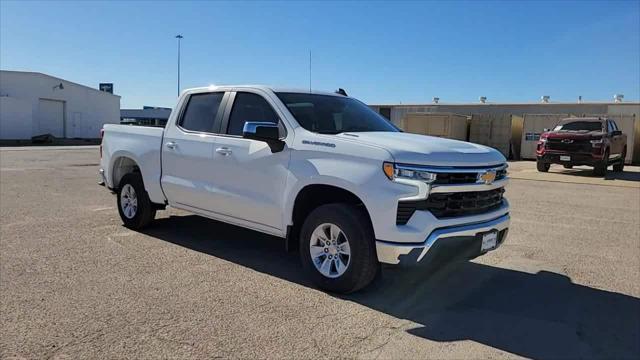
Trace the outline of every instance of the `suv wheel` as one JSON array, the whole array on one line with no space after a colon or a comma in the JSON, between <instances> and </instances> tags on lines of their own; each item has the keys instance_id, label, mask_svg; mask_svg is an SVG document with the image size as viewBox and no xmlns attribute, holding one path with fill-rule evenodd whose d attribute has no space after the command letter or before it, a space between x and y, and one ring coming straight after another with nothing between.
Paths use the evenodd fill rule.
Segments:
<instances>
[{"instance_id":1,"label":"suv wheel","mask_svg":"<svg viewBox=\"0 0 640 360\"><path fill-rule=\"evenodd\" d=\"M609 156L609 152L610 151L606 150L603 157L603 160L599 161L594 167L594 175L599 176L605 176L607 172L608 160Z\"/></svg>"},{"instance_id":2,"label":"suv wheel","mask_svg":"<svg viewBox=\"0 0 640 360\"><path fill-rule=\"evenodd\" d=\"M537 160L536 164L538 172L548 172L550 168L550 163L546 163L541 160Z\"/></svg>"},{"instance_id":3,"label":"suv wheel","mask_svg":"<svg viewBox=\"0 0 640 360\"><path fill-rule=\"evenodd\" d=\"M360 289L371 283L380 270L380 265L377 259L373 233L370 223L365 212L355 206L347 204L327 204L319 207L312 211L305 220L301 230L300 243L299 249L302 263L305 270L316 285L325 290L338 293L349 293Z\"/></svg>"},{"instance_id":4,"label":"suv wheel","mask_svg":"<svg viewBox=\"0 0 640 360\"><path fill-rule=\"evenodd\" d=\"M617 164L613 165L613 171L618 172L622 172L624 169L624 163L626 156L627 149L625 147L622 153L621 158Z\"/></svg>"},{"instance_id":5,"label":"suv wheel","mask_svg":"<svg viewBox=\"0 0 640 360\"><path fill-rule=\"evenodd\" d=\"M146 226L155 218L156 210L150 200L144 187L142 177L140 173L131 173L125 175L120 182L117 197L117 203L120 216L125 226L131 229L136 230L142 229Z\"/></svg>"}]
</instances>

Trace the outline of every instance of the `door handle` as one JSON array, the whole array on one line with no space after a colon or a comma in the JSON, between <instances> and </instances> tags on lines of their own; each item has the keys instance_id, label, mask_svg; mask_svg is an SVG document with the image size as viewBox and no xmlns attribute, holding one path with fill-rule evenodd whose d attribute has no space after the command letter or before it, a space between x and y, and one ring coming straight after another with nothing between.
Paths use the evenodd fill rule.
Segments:
<instances>
[{"instance_id":1,"label":"door handle","mask_svg":"<svg viewBox=\"0 0 640 360\"><path fill-rule=\"evenodd\" d=\"M231 154L232 152L232 150L226 147L215 148L216 153L218 153L222 155L227 156Z\"/></svg>"},{"instance_id":2,"label":"door handle","mask_svg":"<svg viewBox=\"0 0 640 360\"><path fill-rule=\"evenodd\" d=\"M177 147L177 143L173 142L168 142L165 144L167 148L171 149L175 149Z\"/></svg>"}]
</instances>

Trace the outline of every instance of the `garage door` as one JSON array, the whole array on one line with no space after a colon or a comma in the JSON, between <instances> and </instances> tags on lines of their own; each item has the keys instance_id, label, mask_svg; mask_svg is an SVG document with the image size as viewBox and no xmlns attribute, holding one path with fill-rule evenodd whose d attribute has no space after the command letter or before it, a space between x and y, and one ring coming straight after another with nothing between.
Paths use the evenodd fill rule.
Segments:
<instances>
[{"instance_id":1,"label":"garage door","mask_svg":"<svg viewBox=\"0 0 640 360\"><path fill-rule=\"evenodd\" d=\"M34 135L52 134L54 137L64 138L64 102L60 101L44 99L40 99L39 102L37 127Z\"/></svg>"}]
</instances>

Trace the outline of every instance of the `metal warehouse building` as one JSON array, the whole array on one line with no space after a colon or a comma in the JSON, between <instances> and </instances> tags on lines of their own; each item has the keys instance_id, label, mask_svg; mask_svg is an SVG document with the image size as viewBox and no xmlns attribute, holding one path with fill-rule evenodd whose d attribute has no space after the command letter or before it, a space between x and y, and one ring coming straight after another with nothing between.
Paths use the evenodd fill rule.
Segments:
<instances>
[{"instance_id":1,"label":"metal warehouse building","mask_svg":"<svg viewBox=\"0 0 640 360\"><path fill-rule=\"evenodd\" d=\"M45 74L35 72L7 71L1 70L0 75L0 140L19 140L30 139L35 136L50 134L57 138L68 138L95 139L100 137L100 130L105 123L119 124L120 120L120 96L75 83Z\"/></svg>"},{"instance_id":2,"label":"metal warehouse building","mask_svg":"<svg viewBox=\"0 0 640 360\"><path fill-rule=\"evenodd\" d=\"M640 162L640 103L615 101L611 102L577 102L573 103L549 102L547 98L541 103L488 103L484 101L480 103L455 104L449 103L369 105L375 110L406 131L453 138L461 138L476 143L487 145L496 148L507 157L514 159L531 159L535 145L544 128L552 128L558 120L566 117L601 116L608 117L616 121L623 132L627 134L629 150L626 157L627 162ZM460 119L466 116L466 121Z\"/></svg>"}]
</instances>

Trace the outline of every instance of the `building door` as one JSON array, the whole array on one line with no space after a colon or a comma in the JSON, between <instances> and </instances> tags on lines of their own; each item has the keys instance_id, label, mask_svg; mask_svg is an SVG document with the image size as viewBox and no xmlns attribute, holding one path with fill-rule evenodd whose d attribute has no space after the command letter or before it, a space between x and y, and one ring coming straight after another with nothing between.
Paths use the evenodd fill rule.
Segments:
<instances>
[{"instance_id":1,"label":"building door","mask_svg":"<svg viewBox=\"0 0 640 360\"><path fill-rule=\"evenodd\" d=\"M538 141L545 128L549 129L553 129L560 120L561 120L570 116L567 114L524 114L523 119L523 125L521 147L521 159L536 159L536 149Z\"/></svg>"},{"instance_id":2,"label":"building door","mask_svg":"<svg viewBox=\"0 0 640 360\"><path fill-rule=\"evenodd\" d=\"M80 112L73 112L72 117L72 123L71 136L75 138L84 138L86 137L89 138L93 136L86 136L85 131L84 125L82 119L82 113Z\"/></svg>"},{"instance_id":3,"label":"building door","mask_svg":"<svg viewBox=\"0 0 640 360\"><path fill-rule=\"evenodd\" d=\"M58 138L62 138L65 136L64 131L64 101L51 100L45 99L39 99L38 116L37 126L34 136L41 135L50 134Z\"/></svg>"}]
</instances>

